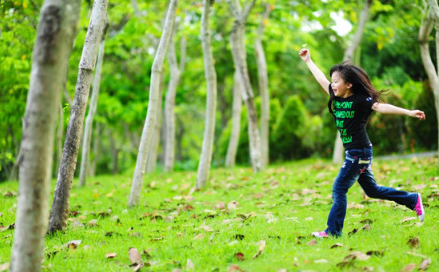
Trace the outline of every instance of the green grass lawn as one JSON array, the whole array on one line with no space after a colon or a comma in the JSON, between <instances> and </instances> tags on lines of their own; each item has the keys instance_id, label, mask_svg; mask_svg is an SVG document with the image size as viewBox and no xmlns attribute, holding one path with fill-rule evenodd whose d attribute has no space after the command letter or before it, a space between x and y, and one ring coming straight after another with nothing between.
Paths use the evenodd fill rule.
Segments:
<instances>
[{"instance_id":1,"label":"green grass lawn","mask_svg":"<svg viewBox=\"0 0 439 272\"><path fill-rule=\"evenodd\" d=\"M418 159L387 161L375 160L372 167L378 184L422 193L426 211L425 223L419 223L414 212L388 201L377 201L366 197L357 183L348 192L348 208L343 237L316 240L310 236L311 232L324 230L332 201L330 196L332 183L340 167L321 160L308 160L274 166L259 174L253 174L250 168L218 169L211 171L211 182L204 191L192 191L196 178L196 172L180 172L172 174L155 174L145 176L140 205L136 208L127 208L132 175L102 176L88 179L86 187L80 189L74 180L70 202L70 217L65 232L47 236L43 271L132 271L129 248L137 248L145 265L140 271L171 271L175 269L201 271L307 271L408 271L417 270L424 260L431 260L428 271L439 271L439 176L437 169L438 159L423 158ZM8 226L14 222L18 184L14 182L0 183L0 265L9 262L14 232ZM67 242L80 239L80 244L67 246ZM52 201L55 181L52 181L50 204ZM108 258L107 253L113 253L114 258Z\"/></svg>"}]
</instances>

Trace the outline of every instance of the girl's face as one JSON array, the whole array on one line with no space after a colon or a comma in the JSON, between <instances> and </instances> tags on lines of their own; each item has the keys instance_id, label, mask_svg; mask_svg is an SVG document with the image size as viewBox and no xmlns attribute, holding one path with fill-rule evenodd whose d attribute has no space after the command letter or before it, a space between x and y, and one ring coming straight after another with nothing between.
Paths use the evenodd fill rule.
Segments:
<instances>
[{"instance_id":1,"label":"girl's face","mask_svg":"<svg viewBox=\"0 0 439 272\"><path fill-rule=\"evenodd\" d=\"M331 86L334 92L335 96L343 98L347 98L353 94L351 90L352 84L350 83L346 83L340 75L338 71L334 71L332 75L332 81Z\"/></svg>"}]
</instances>

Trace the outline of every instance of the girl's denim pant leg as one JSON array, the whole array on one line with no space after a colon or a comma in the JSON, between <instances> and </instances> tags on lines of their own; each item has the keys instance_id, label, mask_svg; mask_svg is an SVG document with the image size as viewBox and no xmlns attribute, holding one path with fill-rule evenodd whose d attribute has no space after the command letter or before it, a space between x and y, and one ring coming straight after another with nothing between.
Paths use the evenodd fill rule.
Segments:
<instances>
[{"instance_id":1,"label":"girl's denim pant leg","mask_svg":"<svg viewBox=\"0 0 439 272\"><path fill-rule=\"evenodd\" d=\"M342 233L343 225L346 213L347 205L347 197L346 195L349 189L357 180L368 197L395 201L398 204L404 205L410 209L414 209L417 201L417 193L412 193L401 191L388 187L377 185L374 179L373 173L371 169L372 157L372 147L371 146L361 149L351 149L346 151L346 155L344 163L337 177L334 182L332 190L333 205L330 211L327 223L328 227L326 231L329 235L340 236Z\"/></svg>"}]
</instances>

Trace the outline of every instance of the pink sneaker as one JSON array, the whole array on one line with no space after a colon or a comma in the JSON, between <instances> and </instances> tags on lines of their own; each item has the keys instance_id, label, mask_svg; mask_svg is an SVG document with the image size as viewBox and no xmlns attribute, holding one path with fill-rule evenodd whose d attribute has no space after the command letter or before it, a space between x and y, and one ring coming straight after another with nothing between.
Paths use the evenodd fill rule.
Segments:
<instances>
[{"instance_id":1,"label":"pink sneaker","mask_svg":"<svg viewBox=\"0 0 439 272\"><path fill-rule=\"evenodd\" d=\"M330 236L324 231L320 231L322 232L313 232L311 235L317 238L327 238Z\"/></svg>"},{"instance_id":2,"label":"pink sneaker","mask_svg":"<svg viewBox=\"0 0 439 272\"><path fill-rule=\"evenodd\" d=\"M414 209L414 210L418 216L419 220L422 222L424 221L425 213L422 203L421 193L420 195L418 192L418 197L416 205Z\"/></svg>"}]
</instances>

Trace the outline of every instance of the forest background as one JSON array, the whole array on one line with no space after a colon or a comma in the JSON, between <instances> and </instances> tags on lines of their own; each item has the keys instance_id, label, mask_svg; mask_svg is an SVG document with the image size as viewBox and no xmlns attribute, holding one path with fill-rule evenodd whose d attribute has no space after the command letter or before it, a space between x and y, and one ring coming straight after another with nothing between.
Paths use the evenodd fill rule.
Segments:
<instances>
[{"instance_id":1,"label":"forest background","mask_svg":"<svg viewBox=\"0 0 439 272\"><path fill-rule=\"evenodd\" d=\"M355 33L363 3L357 0L349 1L332 0L286 1L268 1L271 11L268 19L263 21L265 30L262 40L267 62L270 97L270 162L277 162L310 157L331 157L337 130L327 109L327 98L298 56L299 49L304 45L311 50L313 60L329 76L330 67L343 60L343 55ZM95 175L133 170L148 106L151 67L161 34L168 1L143 1L111 0L108 9L108 25L99 99L92 139L89 174ZM417 108L426 112L426 122L418 122L405 117L373 114L368 127L369 134L377 154L406 153L428 150L437 150L437 123L433 94L421 61L418 37L424 2L407 0L389 1L373 1L363 38L355 54L355 62L365 69L378 89L389 89L385 102L411 109ZM0 44L0 181L8 180L18 156L31 67L31 58L42 0L18 0L14 1L1 1ZM180 1L177 13L178 26L175 39L178 60L184 59L185 66L176 93L176 161L174 170L197 170L205 122L206 88L200 33L201 1ZM231 131L234 67L229 39L234 20L224 0L216 0L211 13L212 47L218 87L213 166L223 166ZM62 103L59 126L65 133L70 115L70 105L74 93L78 68L92 5L92 1L83 1L77 36L69 63L69 70ZM264 8L258 0L248 19L245 40L250 79L255 93L257 109L260 113L261 103L258 90L257 66L254 47L258 25L261 21ZM250 165L246 110L242 114L237 164ZM64 134L59 132L55 145L53 173L54 178L58 169ZM161 89L165 98L170 74L170 69L166 58ZM164 138L162 134L159 150L158 171L162 168ZM353 26L348 33L341 33L337 27L341 23ZM436 64L435 44L432 38L429 46Z\"/></svg>"}]
</instances>

